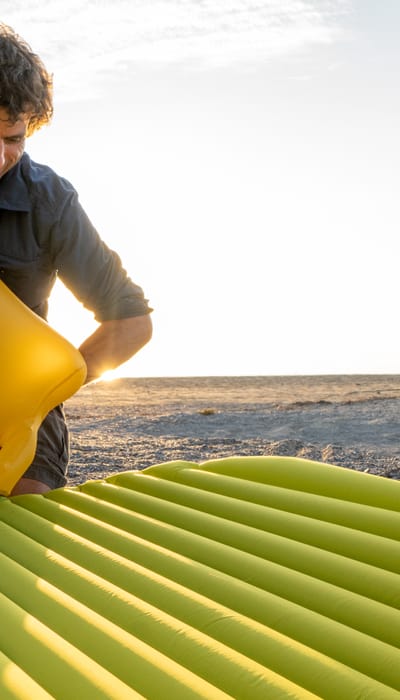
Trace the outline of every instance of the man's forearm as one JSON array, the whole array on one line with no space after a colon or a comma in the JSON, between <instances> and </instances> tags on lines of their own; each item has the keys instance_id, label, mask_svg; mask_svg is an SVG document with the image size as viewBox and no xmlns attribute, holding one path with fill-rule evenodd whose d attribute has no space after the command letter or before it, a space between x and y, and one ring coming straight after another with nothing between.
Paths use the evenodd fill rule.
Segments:
<instances>
[{"instance_id":1,"label":"man's forearm","mask_svg":"<svg viewBox=\"0 0 400 700\"><path fill-rule=\"evenodd\" d=\"M96 331L82 343L79 349L85 360L87 367L87 376L86 383L98 378L106 371L117 367L129 359L150 340L152 333L152 323L149 315L106 321L100 324Z\"/></svg>"}]
</instances>

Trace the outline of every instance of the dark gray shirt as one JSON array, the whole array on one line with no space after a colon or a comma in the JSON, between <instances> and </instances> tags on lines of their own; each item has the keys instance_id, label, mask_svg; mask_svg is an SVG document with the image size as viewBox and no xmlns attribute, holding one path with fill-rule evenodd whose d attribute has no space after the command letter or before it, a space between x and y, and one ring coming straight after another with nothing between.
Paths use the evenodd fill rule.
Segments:
<instances>
[{"instance_id":1,"label":"dark gray shirt","mask_svg":"<svg viewBox=\"0 0 400 700\"><path fill-rule=\"evenodd\" d=\"M43 318L47 316L48 299L57 275L81 302L94 313L98 322L147 314L150 310L141 288L132 282L126 273L117 254L108 248L101 239L79 203L77 194L71 184L48 167L34 163L25 152L20 162L0 179L0 279L28 306Z\"/></svg>"}]
</instances>

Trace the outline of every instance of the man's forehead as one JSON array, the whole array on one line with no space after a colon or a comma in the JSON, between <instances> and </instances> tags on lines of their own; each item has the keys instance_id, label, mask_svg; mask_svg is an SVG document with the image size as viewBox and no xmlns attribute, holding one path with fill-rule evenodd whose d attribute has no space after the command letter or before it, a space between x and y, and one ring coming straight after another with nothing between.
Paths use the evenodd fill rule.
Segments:
<instances>
[{"instance_id":1,"label":"man's forehead","mask_svg":"<svg viewBox=\"0 0 400 700\"><path fill-rule=\"evenodd\" d=\"M4 128L11 130L21 131L25 130L29 122L29 114L20 114L16 119L9 116L8 112L4 108L0 108L0 125Z\"/></svg>"}]
</instances>

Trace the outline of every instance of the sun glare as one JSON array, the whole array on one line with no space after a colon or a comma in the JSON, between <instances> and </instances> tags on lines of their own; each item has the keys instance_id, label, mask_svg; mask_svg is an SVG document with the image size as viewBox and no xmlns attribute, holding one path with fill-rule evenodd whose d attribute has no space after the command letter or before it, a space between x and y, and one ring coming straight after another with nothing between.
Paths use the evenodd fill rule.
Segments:
<instances>
[{"instance_id":1,"label":"sun glare","mask_svg":"<svg viewBox=\"0 0 400 700\"><path fill-rule=\"evenodd\" d=\"M98 381L106 382L110 382L125 376L123 372L120 368L118 368L114 370L109 370L103 373L99 379Z\"/></svg>"}]
</instances>

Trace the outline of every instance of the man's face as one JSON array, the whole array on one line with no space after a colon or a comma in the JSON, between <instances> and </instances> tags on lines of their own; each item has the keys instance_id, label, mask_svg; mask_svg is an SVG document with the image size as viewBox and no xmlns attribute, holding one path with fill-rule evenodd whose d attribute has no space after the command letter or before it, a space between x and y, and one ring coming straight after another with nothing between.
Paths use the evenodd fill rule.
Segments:
<instances>
[{"instance_id":1,"label":"man's face","mask_svg":"<svg viewBox=\"0 0 400 700\"><path fill-rule=\"evenodd\" d=\"M16 164L22 156L24 151L26 132L29 120L29 115L21 114L17 121L10 121L7 110L0 107L0 178Z\"/></svg>"}]
</instances>

